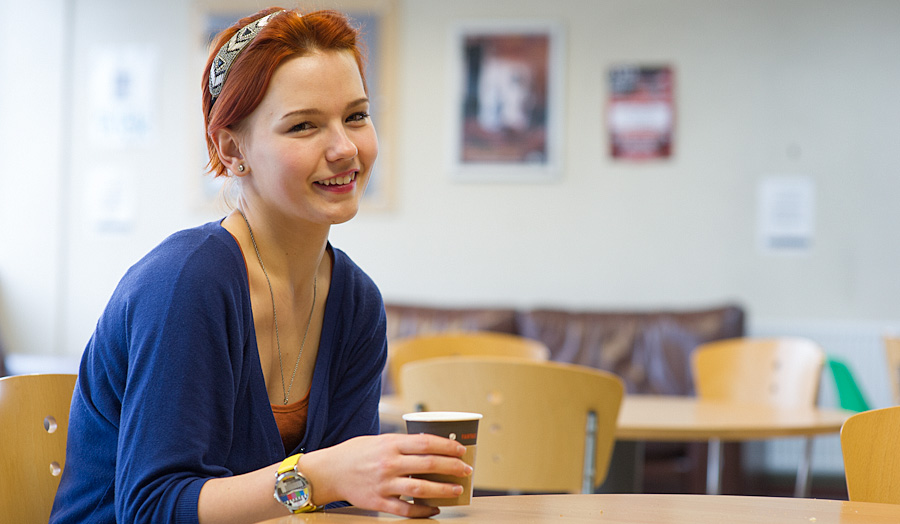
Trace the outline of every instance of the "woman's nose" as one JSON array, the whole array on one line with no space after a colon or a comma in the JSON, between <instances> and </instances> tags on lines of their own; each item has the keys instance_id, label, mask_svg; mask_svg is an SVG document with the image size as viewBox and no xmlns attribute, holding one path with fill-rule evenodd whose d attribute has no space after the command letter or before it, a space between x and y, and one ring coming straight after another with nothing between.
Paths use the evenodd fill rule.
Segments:
<instances>
[{"instance_id":1,"label":"woman's nose","mask_svg":"<svg viewBox=\"0 0 900 524\"><path fill-rule=\"evenodd\" d=\"M332 132L326 153L326 160L332 162L355 157L358 153L358 148L343 129L339 129Z\"/></svg>"}]
</instances>

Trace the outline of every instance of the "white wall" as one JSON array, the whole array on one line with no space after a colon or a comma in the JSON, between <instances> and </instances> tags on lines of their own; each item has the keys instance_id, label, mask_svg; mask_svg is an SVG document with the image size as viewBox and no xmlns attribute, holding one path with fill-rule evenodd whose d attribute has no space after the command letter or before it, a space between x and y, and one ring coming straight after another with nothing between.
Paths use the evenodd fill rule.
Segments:
<instances>
[{"instance_id":1,"label":"white wall","mask_svg":"<svg viewBox=\"0 0 900 524\"><path fill-rule=\"evenodd\" d=\"M114 287L127 268L166 236L178 229L211 220L214 216L198 213L192 198L192 180L201 178L202 164L199 154L203 146L202 117L199 107L199 78L202 72L197 56L199 37L188 1L172 0L122 3L109 0L77 0L73 24L75 29L74 91L77 102L71 107L73 122L71 161L74 181L70 192L71 213L65 225L70 248L66 254L65 316L60 327L64 334L63 350L68 353L81 351ZM152 131L133 145L115 146L91 138L90 81L97 53L123 46L135 46L156 56L156 67L147 65L154 73L150 79L152 90L157 95L152 101ZM132 222L125 228L99 228L91 221L90 182L97 170L108 170L120 174L126 192L137 196Z\"/></svg>"},{"instance_id":2,"label":"white wall","mask_svg":"<svg viewBox=\"0 0 900 524\"><path fill-rule=\"evenodd\" d=\"M0 342L10 350L25 350L33 352L51 352L60 346L58 317L62 314L61 231L67 204L63 197L67 181L63 178L65 146L63 140L69 126L61 106L66 93L62 89L68 70L64 62L65 42L72 32L67 25L70 12L64 0L35 0L25 9L14 6L12 2L0 2L0 226ZM41 37L33 38L37 30Z\"/></svg>"},{"instance_id":3,"label":"white wall","mask_svg":"<svg viewBox=\"0 0 900 524\"><path fill-rule=\"evenodd\" d=\"M900 45L900 3L893 0L764 0L753 2L710 0L535 1L531 0L398 0L396 133L383 137L394 154L395 199L391 212L366 212L333 230L332 238L377 280L387 300L448 304L556 305L577 308L695 307L733 299L745 305L754 320L896 321L900 314L900 246L898 194L900 190L900 63L891 58ZM183 1L43 0L27 10L33 18L36 9L60 34L29 50L34 59L24 61L11 43L26 40L31 30L13 23L23 10L0 5L0 73L18 80L0 83L0 155L6 162L0 181L0 329L11 351L79 353L110 293L126 268L168 233L218 216L193 204L193 184L199 168L198 13ZM455 21L510 18L559 20L566 32L564 176L554 183L512 185L452 182L445 165L451 74L446 46ZM132 44L154 45L162 59L157 84L158 138L138 147L100 148L85 138L91 48ZM676 70L677 132L673 160L639 165L616 163L607 158L604 119L607 68L628 62L670 63ZM756 190L761 177L773 174L811 175L816 185L816 230L812 250L798 257L761 254L756 245ZM100 232L86 220L84 176L101 165L131 176L139 196L131 229ZM66 30L74 41L71 81L62 77Z\"/></svg>"}]
</instances>

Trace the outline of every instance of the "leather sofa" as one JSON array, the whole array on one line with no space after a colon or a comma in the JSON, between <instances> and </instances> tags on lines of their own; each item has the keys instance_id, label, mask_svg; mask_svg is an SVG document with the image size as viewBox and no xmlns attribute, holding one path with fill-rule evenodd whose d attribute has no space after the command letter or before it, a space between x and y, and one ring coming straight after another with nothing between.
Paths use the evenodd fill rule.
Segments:
<instances>
[{"instance_id":1,"label":"leather sofa","mask_svg":"<svg viewBox=\"0 0 900 524\"><path fill-rule=\"evenodd\" d=\"M448 308L402 304L386 304L388 340L435 332L483 330L517 334L543 342L550 349L551 360L578 364L610 371L622 377L629 393L692 395L693 389L689 366L689 354L700 343L718 339L744 336L744 310L736 305L725 305L706 309L642 311L580 311L557 309L518 310L506 308Z\"/></svg>"}]
</instances>

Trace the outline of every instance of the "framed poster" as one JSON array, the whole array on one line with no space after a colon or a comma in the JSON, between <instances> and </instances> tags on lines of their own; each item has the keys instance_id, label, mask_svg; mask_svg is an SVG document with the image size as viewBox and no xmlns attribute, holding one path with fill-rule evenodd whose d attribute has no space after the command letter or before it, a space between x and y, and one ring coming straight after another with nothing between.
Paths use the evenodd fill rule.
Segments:
<instances>
[{"instance_id":1,"label":"framed poster","mask_svg":"<svg viewBox=\"0 0 900 524\"><path fill-rule=\"evenodd\" d=\"M505 22L501 23L467 23L455 27L451 39L452 62L455 66L454 86L455 94L450 111L450 168L453 178L461 181L528 182L558 179L561 169L561 161L564 58L561 31L559 25L543 22Z\"/></svg>"},{"instance_id":2,"label":"framed poster","mask_svg":"<svg viewBox=\"0 0 900 524\"><path fill-rule=\"evenodd\" d=\"M620 66L611 69L609 75L610 84L608 110L609 147L612 158L623 160L641 160L664 159L671 157L674 123L673 69L668 66Z\"/></svg>"}]
</instances>

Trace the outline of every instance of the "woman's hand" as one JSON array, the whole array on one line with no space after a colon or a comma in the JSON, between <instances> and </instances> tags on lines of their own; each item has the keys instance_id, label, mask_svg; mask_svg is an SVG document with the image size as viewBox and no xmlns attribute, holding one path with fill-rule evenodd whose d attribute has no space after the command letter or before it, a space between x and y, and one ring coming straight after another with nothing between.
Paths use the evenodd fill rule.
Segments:
<instances>
[{"instance_id":1,"label":"woman's hand","mask_svg":"<svg viewBox=\"0 0 900 524\"><path fill-rule=\"evenodd\" d=\"M459 496L462 489L459 485L413 478L409 475L429 473L464 477L472 474L472 468L460 459L466 451L462 444L446 438L424 434L413 435L386 434L382 435L357 437L334 446L302 455L297 468L310 480L314 503L320 505L339 500L345 500L357 507L409 517L430 517L440 512L437 508L406 502L399 497L448 498Z\"/></svg>"}]
</instances>

